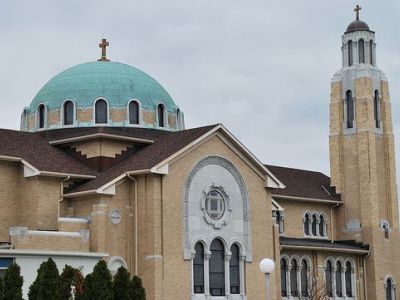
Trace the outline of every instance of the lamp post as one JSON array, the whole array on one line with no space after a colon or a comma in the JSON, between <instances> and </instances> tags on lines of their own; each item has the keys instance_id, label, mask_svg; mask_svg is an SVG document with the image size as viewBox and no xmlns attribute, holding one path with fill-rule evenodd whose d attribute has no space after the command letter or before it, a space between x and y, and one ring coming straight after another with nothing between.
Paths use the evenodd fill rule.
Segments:
<instances>
[{"instance_id":1,"label":"lamp post","mask_svg":"<svg viewBox=\"0 0 400 300\"><path fill-rule=\"evenodd\" d=\"M260 263L260 270L265 274L266 286L266 300L269 300L270 298L270 272L271 274L275 267L275 264L273 260L266 258L264 258Z\"/></svg>"}]
</instances>

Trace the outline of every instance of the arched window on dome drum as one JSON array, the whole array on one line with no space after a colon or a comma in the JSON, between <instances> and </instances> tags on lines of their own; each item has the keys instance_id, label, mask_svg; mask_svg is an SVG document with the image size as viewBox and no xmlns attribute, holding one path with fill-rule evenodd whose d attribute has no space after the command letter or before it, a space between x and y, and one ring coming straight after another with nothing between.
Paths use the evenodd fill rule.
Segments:
<instances>
[{"instance_id":1,"label":"arched window on dome drum","mask_svg":"<svg viewBox=\"0 0 400 300\"><path fill-rule=\"evenodd\" d=\"M374 65L374 47L373 40L370 40L369 46L370 50L370 64L373 65Z\"/></svg>"},{"instance_id":2,"label":"arched window on dome drum","mask_svg":"<svg viewBox=\"0 0 400 300\"><path fill-rule=\"evenodd\" d=\"M308 264L306 260L304 259L303 258L301 265L301 270L300 275L301 273L301 296L306 297L308 297L309 292L308 283Z\"/></svg>"},{"instance_id":3,"label":"arched window on dome drum","mask_svg":"<svg viewBox=\"0 0 400 300\"><path fill-rule=\"evenodd\" d=\"M211 244L210 248L211 252L211 256L209 262L209 284L210 292L211 296L225 296L225 261L224 256L225 256L223 243L219 239L215 239Z\"/></svg>"},{"instance_id":4,"label":"arched window on dome drum","mask_svg":"<svg viewBox=\"0 0 400 300\"><path fill-rule=\"evenodd\" d=\"M310 217L308 213L305 215L304 226L304 231L305 235L308 235L306 236L310 235Z\"/></svg>"},{"instance_id":5,"label":"arched window on dome drum","mask_svg":"<svg viewBox=\"0 0 400 300\"><path fill-rule=\"evenodd\" d=\"M291 264L290 275L290 279L291 295L295 297L298 296L298 288L297 279L298 265L296 260L294 259L292 259Z\"/></svg>"},{"instance_id":6,"label":"arched window on dome drum","mask_svg":"<svg viewBox=\"0 0 400 300\"><path fill-rule=\"evenodd\" d=\"M365 63L365 49L364 44L365 44L363 39L360 39L358 43L359 60L360 65L361 63Z\"/></svg>"},{"instance_id":7,"label":"arched window on dome drum","mask_svg":"<svg viewBox=\"0 0 400 300\"><path fill-rule=\"evenodd\" d=\"M108 123L108 105L106 101L102 99L98 100L97 99L95 106L95 123L98 124Z\"/></svg>"},{"instance_id":8,"label":"arched window on dome drum","mask_svg":"<svg viewBox=\"0 0 400 300\"><path fill-rule=\"evenodd\" d=\"M288 265L286 259L282 258L281 259L281 265L280 263L281 271L281 296L285 297L288 296L287 275L288 269Z\"/></svg>"},{"instance_id":9,"label":"arched window on dome drum","mask_svg":"<svg viewBox=\"0 0 400 300\"><path fill-rule=\"evenodd\" d=\"M316 215L313 215L312 218L312 235L315 236L317 235L317 219Z\"/></svg>"},{"instance_id":10,"label":"arched window on dome drum","mask_svg":"<svg viewBox=\"0 0 400 300\"><path fill-rule=\"evenodd\" d=\"M386 297L385 295L385 300L395 300L395 291L394 282L392 278L388 278L385 283L385 291Z\"/></svg>"},{"instance_id":11,"label":"arched window on dome drum","mask_svg":"<svg viewBox=\"0 0 400 300\"><path fill-rule=\"evenodd\" d=\"M380 98L379 91L377 90L375 90L374 95L374 112L375 124L376 128L380 128Z\"/></svg>"},{"instance_id":12,"label":"arched window on dome drum","mask_svg":"<svg viewBox=\"0 0 400 300\"><path fill-rule=\"evenodd\" d=\"M348 44L348 62L349 66L352 66L353 64L353 45L352 41L349 41Z\"/></svg>"},{"instance_id":13,"label":"arched window on dome drum","mask_svg":"<svg viewBox=\"0 0 400 300\"><path fill-rule=\"evenodd\" d=\"M157 109L158 125L158 127L165 127L165 110L164 105L160 104L158 104Z\"/></svg>"},{"instance_id":14,"label":"arched window on dome drum","mask_svg":"<svg viewBox=\"0 0 400 300\"><path fill-rule=\"evenodd\" d=\"M335 275L336 281L336 294L338 297L342 297L343 296L342 281L342 263L339 261L337 261L336 266L336 271Z\"/></svg>"},{"instance_id":15,"label":"arched window on dome drum","mask_svg":"<svg viewBox=\"0 0 400 300\"><path fill-rule=\"evenodd\" d=\"M346 124L347 128L353 128L354 114L354 104L353 100L352 93L350 90L346 92Z\"/></svg>"},{"instance_id":16,"label":"arched window on dome drum","mask_svg":"<svg viewBox=\"0 0 400 300\"><path fill-rule=\"evenodd\" d=\"M333 295L333 283L332 285L333 277L333 266L331 261L329 259L326 263L325 272L326 289L326 293L328 297L332 297Z\"/></svg>"},{"instance_id":17,"label":"arched window on dome drum","mask_svg":"<svg viewBox=\"0 0 400 300\"><path fill-rule=\"evenodd\" d=\"M182 118L180 109L178 107L177 112L177 129L180 129L178 130L182 129L183 125L182 127Z\"/></svg>"},{"instance_id":18,"label":"arched window on dome drum","mask_svg":"<svg viewBox=\"0 0 400 300\"><path fill-rule=\"evenodd\" d=\"M135 101L131 101L129 104L129 124L139 124L139 104Z\"/></svg>"},{"instance_id":19,"label":"arched window on dome drum","mask_svg":"<svg viewBox=\"0 0 400 300\"><path fill-rule=\"evenodd\" d=\"M39 105L37 114L39 115L37 115L38 121L38 127L40 128L44 128L45 126L45 107L42 103L41 105Z\"/></svg>"},{"instance_id":20,"label":"arched window on dome drum","mask_svg":"<svg viewBox=\"0 0 400 300\"><path fill-rule=\"evenodd\" d=\"M196 252L195 256L193 260L193 275L194 293L199 294L203 294L204 292L204 249L203 245L200 242L195 245L195 252Z\"/></svg>"},{"instance_id":21,"label":"arched window on dome drum","mask_svg":"<svg viewBox=\"0 0 400 300\"><path fill-rule=\"evenodd\" d=\"M64 125L73 125L74 121L74 105L72 101L67 101L64 103L63 110L63 121Z\"/></svg>"},{"instance_id":22,"label":"arched window on dome drum","mask_svg":"<svg viewBox=\"0 0 400 300\"><path fill-rule=\"evenodd\" d=\"M231 294L240 294L240 276L239 257L239 253L240 251L238 245L235 244L231 246L231 254L232 252L231 258L229 263L230 267L230 290Z\"/></svg>"},{"instance_id":23,"label":"arched window on dome drum","mask_svg":"<svg viewBox=\"0 0 400 300\"><path fill-rule=\"evenodd\" d=\"M352 297L353 292L352 283L352 267L350 262L348 260L346 263L345 277L346 289L346 296L348 297Z\"/></svg>"}]
</instances>

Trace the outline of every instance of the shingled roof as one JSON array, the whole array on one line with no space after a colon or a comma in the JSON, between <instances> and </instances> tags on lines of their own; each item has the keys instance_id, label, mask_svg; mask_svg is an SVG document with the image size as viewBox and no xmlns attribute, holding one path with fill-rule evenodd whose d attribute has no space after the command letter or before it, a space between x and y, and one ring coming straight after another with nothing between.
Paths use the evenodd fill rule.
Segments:
<instances>
[{"instance_id":1,"label":"shingled roof","mask_svg":"<svg viewBox=\"0 0 400 300\"><path fill-rule=\"evenodd\" d=\"M84 175L95 175L96 172L56 147L52 147L45 138L36 134L12 130L0 129L0 156L20 158L24 160L34 167L41 171L62 173Z\"/></svg>"},{"instance_id":2,"label":"shingled roof","mask_svg":"<svg viewBox=\"0 0 400 300\"><path fill-rule=\"evenodd\" d=\"M285 184L286 188L282 189L275 189L272 191L272 195L314 199L327 200L340 201L340 195L336 194L335 189L330 186L330 178L324 174L319 172L283 167L278 166L266 165L267 168L279 179Z\"/></svg>"}]
</instances>

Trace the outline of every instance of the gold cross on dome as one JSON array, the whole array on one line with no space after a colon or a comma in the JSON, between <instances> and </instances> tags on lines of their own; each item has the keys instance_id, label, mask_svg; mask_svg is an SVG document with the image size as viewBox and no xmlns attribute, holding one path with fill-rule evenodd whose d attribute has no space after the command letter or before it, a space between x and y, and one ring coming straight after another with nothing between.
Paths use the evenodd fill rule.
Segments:
<instances>
[{"instance_id":1,"label":"gold cross on dome","mask_svg":"<svg viewBox=\"0 0 400 300\"><path fill-rule=\"evenodd\" d=\"M102 53L101 58L97 61L109 61L109 59L107 59L106 54L107 47L109 46L109 42L104 38L103 38L101 43L99 45L100 48L102 48Z\"/></svg>"},{"instance_id":2,"label":"gold cross on dome","mask_svg":"<svg viewBox=\"0 0 400 300\"><path fill-rule=\"evenodd\" d=\"M360 10L361 12L362 8L361 6L357 4L356 8L354 10L356 13L356 20L359 20L360 14Z\"/></svg>"}]
</instances>

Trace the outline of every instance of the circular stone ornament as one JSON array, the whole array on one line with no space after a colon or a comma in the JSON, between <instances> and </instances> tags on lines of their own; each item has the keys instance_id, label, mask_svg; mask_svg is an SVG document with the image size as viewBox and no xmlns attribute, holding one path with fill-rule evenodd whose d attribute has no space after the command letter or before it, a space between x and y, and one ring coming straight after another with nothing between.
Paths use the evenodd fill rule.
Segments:
<instances>
[{"instance_id":1,"label":"circular stone ornament","mask_svg":"<svg viewBox=\"0 0 400 300\"><path fill-rule=\"evenodd\" d=\"M110 215L111 223L114 224L119 224L121 220L121 214L120 210L116 209L114 209L110 211Z\"/></svg>"}]
</instances>

